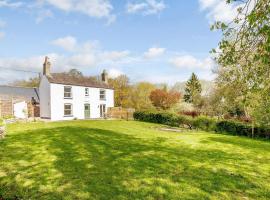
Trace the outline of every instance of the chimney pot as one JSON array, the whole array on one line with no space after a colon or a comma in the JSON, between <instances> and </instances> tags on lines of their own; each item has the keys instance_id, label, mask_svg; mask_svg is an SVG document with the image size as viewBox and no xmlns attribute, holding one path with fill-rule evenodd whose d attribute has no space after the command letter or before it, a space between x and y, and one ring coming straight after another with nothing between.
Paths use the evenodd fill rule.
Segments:
<instances>
[{"instance_id":1,"label":"chimney pot","mask_svg":"<svg viewBox=\"0 0 270 200\"><path fill-rule=\"evenodd\" d=\"M102 75L101 73L101 78L102 82L106 83L107 85L108 83L108 74L106 70L103 70Z\"/></svg>"},{"instance_id":2,"label":"chimney pot","mask_svg":"<svg viewBox=\"0 0 270 200\"><path fill-rule=\"evenodd\" d=\"M50 76L51 64L49 61L49 57L46 56L45 59L43 66L43 75L48 76Z\"/></svg>"}]
</instances>

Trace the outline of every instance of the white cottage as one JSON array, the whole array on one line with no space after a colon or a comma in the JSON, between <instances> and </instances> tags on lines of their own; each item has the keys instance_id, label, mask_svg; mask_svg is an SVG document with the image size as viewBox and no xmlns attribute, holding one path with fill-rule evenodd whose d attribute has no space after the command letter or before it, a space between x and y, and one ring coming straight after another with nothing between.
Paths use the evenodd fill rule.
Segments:
<instances>
[{"instance_id":1,"label":"white cottage","mask_svg":"<svg viewBox=\"0 0 270 200\"><path fill-rule=\"evenodd\" d=\"M50 73L51 64L46 56L45 62L43 66L43 73L40 84L39 88L40 102L40 114L41 118L49 119L53 121L62 120L85 119L90 119L103 118L107 114L107 109L114 106L114 92L113 88L109 87L108 82L108 76L105 70L103 72L101 76L101 81L97 82L87 78L83 77L77 77L62 73Z\"/></svg>"}]
</instances>

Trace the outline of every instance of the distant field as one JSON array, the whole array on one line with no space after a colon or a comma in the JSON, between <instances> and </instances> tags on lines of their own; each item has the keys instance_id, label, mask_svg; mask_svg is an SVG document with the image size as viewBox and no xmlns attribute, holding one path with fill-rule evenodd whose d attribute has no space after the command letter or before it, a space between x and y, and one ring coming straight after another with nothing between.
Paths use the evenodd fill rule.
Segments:
<instances>
[{"instance_id":1,"label":"distant field","mask_svg":"<svg viewBox=\"0 0 270 200\"><path fill-rule=\"evenodd\" d=\"M97 199L101 200L116 199L160 200L167 199L270 199L270 142L238 137L201 132L191 132L187 131L182 133L159 131L160 125L131 121L75 121L73 122L15 124L8 126L9 133L6 138L0 141L0 199L35 199L39 200L78 199Z\"/></svg>"}]
</instances>

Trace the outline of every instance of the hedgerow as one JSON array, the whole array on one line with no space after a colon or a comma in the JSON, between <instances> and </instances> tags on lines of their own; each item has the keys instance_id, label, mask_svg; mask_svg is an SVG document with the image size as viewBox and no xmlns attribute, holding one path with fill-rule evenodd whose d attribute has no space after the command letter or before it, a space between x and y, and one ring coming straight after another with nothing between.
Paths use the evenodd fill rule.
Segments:
<instances>
[{"instance_id":1,"label":"hedgerow","mask_svg":"<svg viewBox=\"0 0 270 200\"><path fill-rule=\"evenodd\" d=\"M251 137L270 138L270 127L254 127L252 135L252 125L247 123L240 122L231 120L219 120L209 117L205 116L201 116L193 118L188 116L180 115L172 113L163 112L136 111L134 114L134 120L149 122L163 124L176 127L188 127L191 129L198 129L208 131L213 131L219 133L224 133L234 135L244 136Z\"/></svg>"}]
</instances>

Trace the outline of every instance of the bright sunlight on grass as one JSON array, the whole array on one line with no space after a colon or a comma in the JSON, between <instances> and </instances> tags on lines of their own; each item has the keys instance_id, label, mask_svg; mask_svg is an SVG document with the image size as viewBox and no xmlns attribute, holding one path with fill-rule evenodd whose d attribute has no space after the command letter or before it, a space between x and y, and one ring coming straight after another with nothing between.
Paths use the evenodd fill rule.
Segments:
<instances>
[{"instance_id":1,"label":"bright sunlight on grass","mask_svg":"<svg viewBox=\"0 0 270 200\"><path fill-rule=\"evenodd\" d=\"M255 140L245 138L201 132L166 132L159 130L159 125L147 123L130 121L75 121L73 122L16 124L8 126L8 136L0 142L0 198L36 199L40 200L67 199L156 199L160 200L165 199L270 199L270 142Z\"/></svg>"}]
</instances>

